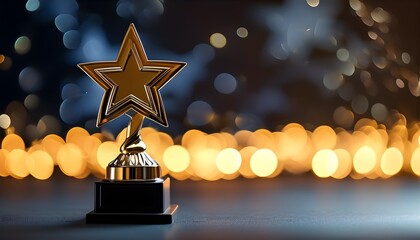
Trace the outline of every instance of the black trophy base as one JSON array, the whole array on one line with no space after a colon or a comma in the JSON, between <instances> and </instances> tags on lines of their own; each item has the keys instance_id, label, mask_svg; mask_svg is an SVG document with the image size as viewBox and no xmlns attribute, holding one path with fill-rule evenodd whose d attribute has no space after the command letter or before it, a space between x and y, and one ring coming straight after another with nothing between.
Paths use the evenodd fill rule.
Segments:
<instances>
[{"instance_id":1,"label":"black trophy base","mask_svg":"<svg viewBox=\"0 0 420 240\"><path fill-rule=\"evenodd\" d=\"M109 181L105 180L100 182L95 182L95 206L94 210L86 215L86 223L122 223L145 224L172 224L173 216L178 206L176 205L170 205L170 178L166 177L152 181Z\"/></svg>"},{"instance_id":2,"label":"black trophy base","mask_svg":"<svg viewBox=\"0 0 420 240\"><path fill-rule=\"evenodd\" d=\"M86 222L92 224L90 223L97 224L171 224L173 221L173 216L179 205L172 204L164 213L102 213L93 211L88 213L86 216Z\"/></svg>"}]
</instances>

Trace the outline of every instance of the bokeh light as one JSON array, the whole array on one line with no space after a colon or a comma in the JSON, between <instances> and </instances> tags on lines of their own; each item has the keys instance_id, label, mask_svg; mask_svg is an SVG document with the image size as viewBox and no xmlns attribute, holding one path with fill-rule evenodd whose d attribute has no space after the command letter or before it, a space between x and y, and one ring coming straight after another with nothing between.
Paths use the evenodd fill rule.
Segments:
<instances>
[{"instance_id":1,"label":"bokeh light","mask_svg":"<svg viewBox=\"0 0 420 240\"><path fill-rule=\"evenodd\" d=\"M397 113L392 113L395 124L391 129L387 130L373 119L363 118L357 121L352 132L341 128L333 129L327 125L320 126L311 131L296 123L291 123L283 127L281 131L271 132L264 128L253 131L242 130L232 134L225 132L208 134L193 128L174 140L170 135L149 127L142 128L141 134L148 147L147 152L161 165L162 173L170 175L179 180L192 179L196 180L201 179L211 181L222 179L230 180L242 176L246 178L265 177L275 177L284 170L293 174L299 174L311 171L318 177L324 178L329 177L340 179L350 176L355 179L363 178L390 177L402 172L412 171L415 175L420 175L420 128L418 124L414 124L407 128L405 118ZM56 164L65 175L83 179L91 174L103 179L108 164L120 154L120 146L125 139L126 129L117 134L116 138L106 132L90 134L84 128L74 127L68 131L65 140L57 135L51 133L27 148L19 135L10 133L3 139L0 154L0 176L6 177L10 175L16 178L24 178L30 174L36 178L42 180L50 178Z\"/></svg>"},{"instance_id":2,"label":"bokeh light","mask_svg":"<svg viewBox=\"0 0 420 240\"><path fill-rule=\"evenodd\" d=\"M312 137L312 142L315 148L318 149L333 149L336 144L336 138L337 140L336 134L332 128L324 125L319 127L314 130Z\"/></svg>"},{"instance_id":3,"label":"bokeh light","mask_svg":"<svg viewBox=\"0 0 420 240\"><path fill-rule=\"evenodd\" d=\"M19 75L19 83L22 89L23 90L30 93L38 91L41 88L42 84L42 79L40 74L39 74L38 70L32 67L27 67L23 69L22 70Z\"/></svg>"},{"instance_id":4,"label":"bokeh light","mask_svg":"<svg viewBox=\"0 0 420 240\"><path fill-rule=\"evenodd\" d=\"M387 149L386 149L382 156L381 161L381 170L387 175L391 176L396 174L402 169L403 165L403 156L401 152L396 148L389 148Z\"/></svg>"},{"instance_id":5,"label":"bokeh light","mask_svg":"<svg viewBox=\"0 0 420 240\"><path fill-rule=\"evenodd\" d=\"M16 40L14 45L16 53L23 55L29 52L31 48L31 40L26 36L21 36Z\"/></svg>"},{"instance_id":6,"label":"bokeh light","mask_svg":"<svg viewBox=\"0 0 420 240\"><path fill-rule=\"evenodd\" d=\"M252 146L249 146L242 148L240 151L242 162L239 171L243 177L244 176L246 178L253 178L256 176L251 168L250 162L253 155L258 149L258 148Z\"/></svg>"},{"instance_id":7,"label":"bokeh light","mask_svg":"<svg viewBox=\"0 0 420 240\"><path fill-rule=\"evenodd\" d=\"M218 151L214 149L209 148L201 151L195 156L191 164L192 170L197 177L210 181L214 181L219 179L222 177L222 173L217 169L216 163L216 159L218 152Z\"/></svg>"},{"instance_id":8,"label":"bokeh light","mask_svg":"<svg viewBox=\"0 0 420 240\"><path fill-rule=\"evenodd\" d=\"M3 177L7 177L9 175L9 171L8 171L6 163L8 154L10 152L4 149L0 149L0 176Z\"/></svg>"},{"instance_id":9,"label":"bokeh light","mask_svg":"<svg viewBox=\"0 0 420 240\"><path fill-rule=\"evenodd\" d=\"M352 164L352 159L348 151L344 149L335 149L334 151L337 157L338 163L337 170L332 175L332 177L338 179L342 179L348 176L351 172L353 167Z\"/></svg>"},{"instance_id":10,"label":"bokeh light","mask_svg":"<svg viewBox=\"0 0 420 240\"><path fill-rule=\"evenodd\" d=\"M248 32L247 28L243 27L239 27L236 32L237 34L240 38L244 38L248 37Z\"/></svg>"},{"instance_id":11,"label":"bokeh light","mask_svg":"<svg viewBox=\"0 0 420 240\"><path fill-rule=\"evenodd\" d=\"M75 177L83 173L86 167L86 162L84 158L83 153L79 147L75 144L71 143L67 143L61 147L57 154L57 161L58 165L63 173L69 176Z\"/></svg>"},{"instance_id":12,"label":"bokeh light","mask_svg":"<svg viewBox=\"0 0 420 240\"><path fill-rule=\"evenodd\" d=\"M353 112L346 108L342 106L340 106L334 111L333 116L334 121L340 126L347 128L350 128L352 125L353 127L354 120L354 116Z\"/></svg>"},{"instance_id":13,"label":"bokeh light","mask_svg":"<svg viewBox=\"0 0 420 240\"><path fill-rule=\"evenodd\" d=\"M420 176L420 147L417 147L413 152L413 154L410 160L410 165L413 172L418 176Z\"/></svg>"},{"instance_id":14,"label":"bokeh light","mask_svg":"<svg viewBox=\"0 0 420 240\"><path fill-rule=\"evenodd\" d=\"M276 170L278 163L277 157L276 156L271 150L267 149L258 149L252 156L250 160L250 166L255 175L259 176L260 177L266 177L270 175Z\"/></svg>"},{"instance_id":15,"label":"bokeh light","mask_svg":"<svg viewBox=\"0 0 420 240\"><path fill-rule=\"evenodd\" d=\"M1 114L0 117L0 127L4 129L6 129L10 126L11 122L11 121L10 117L6 114Z\"/></svg>"},{"instance_id":16,"label":"bokeh light","mask_svg":"<svg viewBox=\"0 0 420 240\"><path fill-rule=\"evenodd\" d=\"M52 158L55 164L57 164L57 162L58 152L65 143L65 141L59 136L55 134L50 134L48 135L42 139L41 144L47 152Z\"/></svg>"},{"instance_id":17,"label":"bokeh light","mask_svg":"<svg viewBox=\"0 0 420 240\"><path fill-rule=\"evenodd\" d=\"M409 64L411 62L411 58L409 54L407 52L403 52L401 55L401 59L405 64Z\"/></svg>"},{"instance_id":18,"label":"bokeh light","mask_svg":"<svg viewBox=\"0 0 420 240\"><path fill-rule=\"evenodd\" d=\"M340 73L335 72L325 73L323 80L323 83L326 88L330 90L336 90L340 87L344 80L343 75Z\"/></svg>"},{"instance_id":19,"label":"bokeh light","mask_svg":"<svg viewBox=\"0 0 420 240\"><path fill-rule=\"evenodd\" d=\"M25 148L25 144L23 140L19 135L15 134L8 134L3 140L1 146L1 148L9 151L16 149L24 150Z\"/></svg>"},{"instance_id":20,"label":"bokeh light","mask_svg":"<svg viewBox=\"0 0 420 240\"><path fill-rule=\"evenodd\" d=\"M188 106L187 113L187 118L192 125L197 126L202 126L207 124L211 121L212 121L214 117L214 113L212 108L207 102L201 101L196 101L192 103Z\"/></svg>"},{"instance_id":21,"label":"bokeh light","mask_svg":"<svg viewBox=\"0 0 420 240\"><path fill-rule=\"evenodd\" d=\"M6 167L12 177L19 179L23 178L29 175L29 171L28 170L27 165L29 158L28 153L25 151L21 149L12 149L6 158Z\"/></svg>"},{"instance_id":22,"label":"bokeh light","mask_svg":"<svg viewBox=\"0 0 420 240\"><path fill-rule=\"evenodd\" d=\"M365 113L368 109L369 105L368 99L364 96L362 95L358 95L354 97L351 103L352 108L355 113L361 114Z\"/></svg>"},{"instance_id":23,"label":"bokeh light","mask_svg":"<svg viewBox=\"0 0 420 240\"><path fill-rule=\"evenodd\" d=\"M219 152L216 158L216 165L220 172L224 173L225 174L232 174L238 171L241 165L241 155L236 149L230 148L226 148Z\"/></svg>"},{"instance_id":24,"label":"bokeh light","mask_svg":"<svg viewBox=\"0 0 420 240\"><path fill-rule=\"evenodd\" d=\"M24 105L27 109L32 110L36 110L36 108L38 108L40 103L40 99L37 95L33 94L29 94L25 99L24 101Z\"/></svg>"},{"instance_id":25,"label":"bokeh light","mask_svg":"<svg viewBox=\"0 0 420 240\"><path fill-rule=\"evenodd\" d=\"M63 33L65 33L71 30L75 30L78 24L78 23L77 19L73 16L69 14L59 14L55 19L55 24L58 30L59 30Z\"/></svg>"},{"instance_id":26,"label":"bokeh light","mask_svg":"<svg viewBox=\"0 0 420 240\"><path fill-rule=\"evenodd\" d=\"M350 56L348 50L343 48L341 48L337 50L336 55L339 60L344 62L348 61Z\"/></svg>"},{"instance_id":27,"label":"bokeh light","mask_svg":"<svg viewBox=\"0 0 420 240\"><path fill-rule=\"evenodd\" d=\"M39 0L29 0L27 1L25 6L27 11L32 12L36 11L40 7L40 3Z\"/></svg>"},{"instance_id":28,"label":"bokeh light","mask_svg":"<svg viewBox=\"0 0 420 240\"><path fill-rule=\"evenodd\" d=\"M66 32L65 32L63 36L63 43L66 48L71 49L77 49L79 46L81 40L80 33L76 30L70 30Z\"/></svg>"},{"instance_id":29,"label":"bokeh light","mask_svg":"<svg viewBox=\"0 0 420 240\"><path fill-rule=\"evenodd\" d=\"M34 177L38 179L43 180L47 179L52 175L54 168L54 163L50 155L43 151L39 150L30 154L28 162L28 169L30 174Z\"/></svg>"},{"instance_id":30,"label":"bokeh light","mask_svg":"<svg viewBox=\"0 0 420 240\"><path fill-rule=\"evenodd\" d=\"M386 120L386 119L388 115L388 110L386 106L380 103L376 103L372 106L371 110L371 114L376 120L381 122Z\"/></svg>"},{"instance_id":31,"label":"bokeh light","mask_svg":"<svg viewBox=\"0 0 420 240\"><path fill-rule=\"evenodd\" d=\"M109 163L117 157L120 153L120 146L118 145L114 142L110 141L107 141L102 143L99 147L97 151L97 161L104 171L105 170Z\"/></svg>"},{"instance_id":32,"label":"bokeh light","mask_svg":"<svg viewBox=\"0 0 420 240\"><path fill-rule=\"evenodd\" d=\"M189 166L190 162L190 157L189 152L183 147L178 145L174 145L169 147L164 151L163 156L163 161L168 169L173 172L182 172L186 170Z\"/></svg>"},{"instance_id":33,"label":"bokeh light","mask_svg":"<svg viewBox=\"0 0 420 240\"><path fill-rule=\"evenodd\" d=\"M225 47L227 43L227 39L226 38L223 34L219 33L213 33L210 37L210 43L213 47L217 48L221 48Z\"/></svg>"},{"instance_id":34,"label":"bokeh light","mask_svg":"<svg viewBox=\"0 0 420 240\"><path fill-rule=\"evenodd\" d=\"M235 91L235 90L237 86L237 82L235 78L231 74L225 73L221 73L215 78L214 82L214 86L218 92L225 94L229 94Z\"/></svg>"},{"instance_id":35,"label":"bokeh light","mask_svg":"<svg viewBox=\"0 0 420 240\"><path fill-rule=\"evenodd\" d=\"M354 156L353 164L354 168L355 171L360 174L367 174L374 170L375 165L377 161L377 157L375 152L372 148L367 146L364 146L357 150L357 151Z\"/></svg>"},{"instance_id":36,"label":"bokeh light","mask_svg":"<svg viewBox=\"0 0 420 240\"><path fill-rule=\"evenodd\" d=\"M312 161L312 169L315 174L319 177L324 178L332 176L337 170L338 168L338 159L336 153L332 150L326 149L322 149L315 153L315 154Z\"/></svg>"},{"instance_id":37,"label":"bokeh light","mask_svg":"<svg viewBox=\"0 0 420 240\"><path fill-rule=\"evenodd\" d=\"M306 0L307 4L311 7L316 7L320 4L320 0Z\"/></svg>"}]
</instances>

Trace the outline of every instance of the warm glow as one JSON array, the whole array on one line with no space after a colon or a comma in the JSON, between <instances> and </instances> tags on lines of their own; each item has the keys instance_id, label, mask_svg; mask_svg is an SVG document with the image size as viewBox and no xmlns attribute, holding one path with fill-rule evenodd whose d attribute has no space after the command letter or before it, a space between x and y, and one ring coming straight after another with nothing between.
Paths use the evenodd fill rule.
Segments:
<instances>
[{"instance_id":1,"label":"warm glow","mask_svg":"<svg viewBox=\"0 0 420 240\"><path fill-rule=\"evenodd\" d=\"M216 158L216 165L219 170L220 171L225 174L232 174L238 171L241 165L241 156L239 152L235 149L231 148L226 148L219 152Z\"/></svg>"},{"instance_id":2,"label":"warm glow","mask_svg":"<svg viewBox=\"0 0 420 240\"><path fill-rule=\"evenodd\" d=\"M314 156L312 162L312 168L314 173L319 177L324 178L332 176L337 170L338 166L338 161L336 153L332 150L324 149L323 150L319 150Z\"/></svg>"},{"instance_id":3,"label":"warm glow","mask_svg":"<svg viewBox=\"0 0 420 240\"><path fill-rule=\"evenodd\" d=\"M155 129L151 127L143 127L140 131L140 133L142 137L146 137L148 135L153 133L157 133L158 131Z\"/></svg>"},{"instance_id":4,"label":"warm glow","mask_svg":"<svg viewBox=\"0 0 420 240\"><path fill-rule=\"evenodd\" d=\"M234 136L226 132L221 132L223 133L218 134L224 143L222 147L229 148L233 148L237 149L238 147L238 143Z\"/></svg>"},{"instance_id":5,"label":"warm glow","mask_svg":"<svg viewBox=\"0 0 420 240\"><path fill-rule=\"evenodd\" d=\"M303 153L308 141L308 135L305 129L300 124L292 123L285 126L282 131L286 135L275 135L277 141L276 148L279 151L275 151L280 159L291 157L295 157ZM280 147L283 146L283 148Z\"/></svg>"},{"instance_id":6,"label":"warm glow","mask_svg":"<svg viewBox=\"0 0 420 240\"><path fill-rule=\"evenodd\" d=\"M213 33L210 37L210 43L213 47L218 48L222 48L226 45L227 41L225 36L223 34L219 33Z\"/></svg>"},{"instance_id":7,"label":"warm glow","mask_svg":"<svg viewBox=\"0 0 420 240\"><path fill-rule=\"evenodd\" d=\"M304 174L312 171L316 176L322 178L331 177L338 179L349 177L356 179L367 178L371 179L391 177L401 172L420 176L420 123L413 123L408 125L404 115L387 110L392 118L392 126L373 119L363 118L358 120L351 132L340 127L333 129L328 126L319 126L313 131L307 130L299 123L289 123L278 131L270 131L266 129L260 129L253 131L241 130L233 134L226 132L207 133L194 129L174 138L168 134L146 126L141 131L141 136L147 146L147 153L160 164L163 176L167 174L178 180L192 179L213 181L220 179L232 180L240 176L247 178L264 177L274 177L285 171L291 174ZM84 178L92 174L96 177L104 178L106 166L120 154L120 147L126 137L126 129L122 130L116 138L108 131L90 134L84 128L74 127L68 132L65 139L53 133L34 141L26 148L23 140L15 131L13 123L9 128L5 129L6 135L2 141L0 152L0 176L5 177L10 176L20 179L30 175L41 180L50 178L54 170L54 164L58 165L61 171L67 175L77 178Z\"/></svg>"},{"instance_id":8,"label":"warm glow","mask_svg":"<svg viewBox=\"0 0 420 240\"><path fill-rule=\"evenodd\" d=\"M168 134L160 132L155 131L148 134L145 134L143 141L146 143L147 149L148 154L156 160L161 167L162 175L165 175L169 173L169 171L166 165L163 161L163 154L167 148L173 145L174 143L172 139Z\"/></svg>"},{"instance_id":9,"label":"warm glow","mask_svg":"<svg viewBox=\"0 0 420 240\"><path fill-rule=\"evenodd\" d=\"M25 149L25 145L23 140L19 135L13 134L9 134L3 139L1 147L6 150L11 151L15 149L19 149L23 150Z\"/></svg>"},{"instance_id":10,"label":"warm glow","mask_svg":"<svg viewBox=\"0 0 420 240\"><path fill-rule=\"evenodd\" d=\"M83 156L83 153L81 149L76 145L72 143L67 143L63 146L62 146L58 152L57 157L57 161L60 168L62 172L69 176L73 176L75 177L83 173L84 173L86 166L86 162Z\"/></svg>"},{"instance_id":11,"label":"warm glow","mask_svg":"<svg viewBox=\"0 0 420 240\"><path fill-rule=\"evenodd\" d=\"M252 157L254 153L259 149L257 148L252 146L249 146L242 148L240 151L242 162L239 171L243 177L250 178L256 177L252 170L250 164L251 157Z\"/></svg>"},{"instance_id":12,"label":"warm glow","mask_svg":"<svg viewBox=\"0 0 420 240\"><path fill-rule=\"evenodd\" d=\"M414 151L410 162L411 164L411 168L414 173L418 176L420 176L420 147L417 147Z\"/></svg>"},{"instance_id":13,"label":"warm glow","mask_svg":"<svg viewBox=\"0 0 420 240\"><path fill-rule=\"evenodd\" d=\"M415 146L420 146L420 128L413 136L412 141Z\"/></svg>"},{"instance_id":14,"label":"warm glow","mask_svg":"<svg viewBox=\"0 0 420 240\"><path fill-rule=\"evenodd\" d=\"M83 146L83 149L82 149L88 159L89 164L96 166L94 167L99 166L99 164L97 158L97 152L99 147L102 143L98 138L92 136L86 137L85 138L86 142L85 143Z\"/></svg>"},{"instance_id":15,"label":"warm glow","mask_svg":"<svg viewBox=\"0 0 420 240\"><path fill-rule=\"evenodd\" d=\"M34 177L38 179L43 180L47 179L52 175L54 168L54 163L50 155L47 153L43 151L38 150L29 155L28 167L29 173Z\"/></svg>"},{"instance_id":16,"label":"warm glow","mask_svg":"<svg viewBox=\"0 0 420 240\"><path fill-rule=\"evenodd\" d=\"M376 162L376 155L375 151L371 148L367 146L364 146L357 150L354 156L353 163L354 168L357 173L362 174L366 174L370 173L374 169Z\"/></svg>"},{"instance_id":17,"label":"warm glow","mask_svg":"<svg viewBox=\"0 0 420 240\"><path fill-rule=\"evenodd\" d=\"M336 134L332 128L328 126L320 126L314 130L312 137L312 141L313 145L316 149L331 149L335 147L337 138Z\"/></svg>"},{"instance_id":18,"label":"warm glow","mask_svg":"<svg viewBox=\"0 0 420 240\"><path fill-rule=\"evenodd\" d=\"M29 175L29 172L27 168L28 157L28 153L23 150L19 149L14 149L7 155L6 160L6 167L9 171L11 176L18 179L23 178Z\"/></svg>"},{"instance_id":19,"label":"warm glow","mask_svg":"<svg viewBox=\"0 0 420 240\"><path fill-rule=\"evenodd\" d=\"M114 142L110 141L107 141L102 143L99 147L97 151L97 160L100 166L103 170L105 170L109 163L117 157L120 153L120 146Z\"/></svg>"},{"instance_id":20,"label":"warm glow","mask_svg":"<svg viewBox=\"0 0 420 240\"><path fill-rule=\"evenodd\" d=\"M269 131L265 129L259 129L257 130L251 134L248 140L248 145L257 147L258 148L264 148L273 149L274 147L274 139L270 131Z\"/></svg>"},{"instance_id":21,"label":"warm glow","mask_svg":"<svg viewBox=\"0 0 420 240\"><path fill-rule=\"evenodd\" d=\"M167 168L172 172L181 172L185 171L188 167L190 163L190 156L187 150L183 147L179 145L174 145L169 147L164 151L163 156L163 161Z\"/></svg>"},{"instance_id":22,"label":"warm glow","mask_svg":"<svg viewBox=\"0 0 420 240\"><path fill-rule=\"evenodd\" d=\"M89 133L84 129L80 127L75 127L71 129L70 129L67 134L66 137L66 142L68 143L81 144L80 141L83 136L89 136Z\"/></svg>"},{"instance_id":23,"label":"warm glow","mask_svg":"<svg viewBox=\"0 0 420 240\"><path fill-rule=\"evenodd\" d=\"M52 158L55 164L56 162L57 164L57 155L59 150L65 143L63 139L59 136L54 134L49 134L51 135L47 135L42 141L41 144Z\"/></svg>"},{"instance_id":24,"label":"warm glow","mask_svg":"<svg viewBox=\"0 0 420 240\"><path fill-rule=\"evenodd\" d=\"M147 152L152 155L156 152L159 152L161 147L162 147L162 142L159 133L150 133L145 136L142 136L142 138L145 143L147 147Z\"/></svg>"},{"instance_id":25,"label":"warm glow","mask_svg":"<svg viewBox=\"0 0 420 240\"><path fill-rule=\"evenodd\" d=\"M27 153L31 154L32 153L39 150L41 151L45 151L45 149L41 144L37 143L33 145L27 150Z\"/></svg>"},{"instance_id":26,"label":"warm glow","mask_svg":"<svg viewBox=\"0 0 420 240\"><path fill-rule=\"evenodd\" d=\"M400 151L396 148L388 148L383 154L381 160L381 168L383 172L387 175L391 176L396 174L402 169L403 165L403 157Z\"/></svg>"},{"instance_id":27,"label":"warm glow","mask_svg":"<svg viewBox=\"0 0 420 240\"><path fill-rule=\"evenodd\" d=\"M270 175L276 170L278 163L277 157L276 156L271 150L267 149L258 149L252 156L250 162L250 166L252 170L255 174L256 175L260 177L266 177Z\"/></svg>"},{"instance_id":28,"label":"warm glow","mask_svg":"<svg viewBox=\"0 0 420 240\"><path fill-rule=\"evenodd\" d=\"M9 171L7 169L6 164L6 160L9 153L8 151L4 149L0 149L0 176L5 177L9 175Z\"/></svg>"},{"instance_id":29,"label":"warm glow","mask_svg":"<svg viewBox=\"0 0 420 240\"><path fill-rule=\"evenodd\" d=\"M216 157L218 153L218 151L214 149L209 149L211 148L200 151L193 160L191 164L192 169L195 175L203 179L207 180L212 181L220 179L222 175L217 168L216 163Z\"/></svg>"},{"instance_id":30,"label":"warm glow","mask_svg":"<svg viewBox=\"0 0 420 240\"><path fill-rule=\"evenodd\" d=\"M334 151L337 156L338 164L337 170L336 171L332 176L333 178L340 179L347 177L350 173L352 169L352 160L350 155L348 151L344 149L335 149Z\"/></svg>"},{"instance_id":31,"label":"warm glow","mask_svg":"<svg viewBox=\"0 0 420 240\"><path fill-rule=\"evenodd\" d=\"M185 133L182 138L182 145L186 147L187 148L194 148L196 145L196 140L198 139L202 139L201 137L205 136L206 134L198 130L192 129L194 130L190 130ZM206 142L202 143L205 144L205 143Z\"/></svg>"},{"instance_id":32,"label":"warm glow","mask_svg":"<svg viewBox=\"0 0 420 240\"><path fill-rule=\"evenodd\" d=\"M240 130L234 134L234 138L235 138L239 146L247 146L248 144L248 140L253 132L246 130Z\"/></svg>"}]
</instances>

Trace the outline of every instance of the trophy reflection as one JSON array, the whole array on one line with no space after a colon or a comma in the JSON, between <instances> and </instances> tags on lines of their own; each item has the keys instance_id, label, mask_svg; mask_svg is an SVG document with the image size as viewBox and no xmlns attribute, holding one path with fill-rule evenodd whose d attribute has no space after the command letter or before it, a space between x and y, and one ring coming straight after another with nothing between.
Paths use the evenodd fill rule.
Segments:
<instances>
[{"instance_id":1,"label":"trophy reflection","mask_svg":"<svg viewBox=\"0 0 420 240\"><path fill-rule=\"evenodd\" d=\"M80 68L91 78L104 89L104 94L98 111L97 126L100 126L122 115L127 114L132 118L127 130L127 136L120 149L120 154L107 166L105 180L95 183L95 209L86 215L86 222L91 223L137 223L148 224L171 223L173 215L178 205L170 205L170 178L161 175L160 165L146 152L146 145L142 140L140 132L144 118L146 117L164 126L168 126L167 118L159 90L184 67L187 63L170 61L152 61L148 60L134 24L130 24L117 57L116 61L87 63L79 64Z\"/></svg>"}]
</instances>

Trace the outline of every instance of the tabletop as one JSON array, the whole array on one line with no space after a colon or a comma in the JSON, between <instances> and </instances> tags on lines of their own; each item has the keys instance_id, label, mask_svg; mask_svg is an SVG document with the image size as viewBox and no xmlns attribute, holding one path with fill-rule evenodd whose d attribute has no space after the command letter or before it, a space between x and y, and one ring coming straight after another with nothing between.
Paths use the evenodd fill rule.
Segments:
<instances>
[{"instance_id":1,"label":"tabletop","mask_svg":"<svg viewBox=\"0 0 420 240\"><path fill-rule=\"evenodd\" d=\"M346 179L340 180L316 178L310 175L294 176L281 175L272 179L243 179L210 181L171 181L172 202L180 205L174 217L174 223L166 225L95 224L85 224L85 214L93 209L94 193L94 182L100 180L92 177L81 180L64 176L60 173L55 173L49 180L41 181L30 177L20 180L9 178L0 178L0 239L225 239L229 238L256 239L277 239L281 237L335 237L414 238L420 235L420 188L418 179L411 177L396 177L391 179L361 180Z\"/></svg>"}]
</instances>

